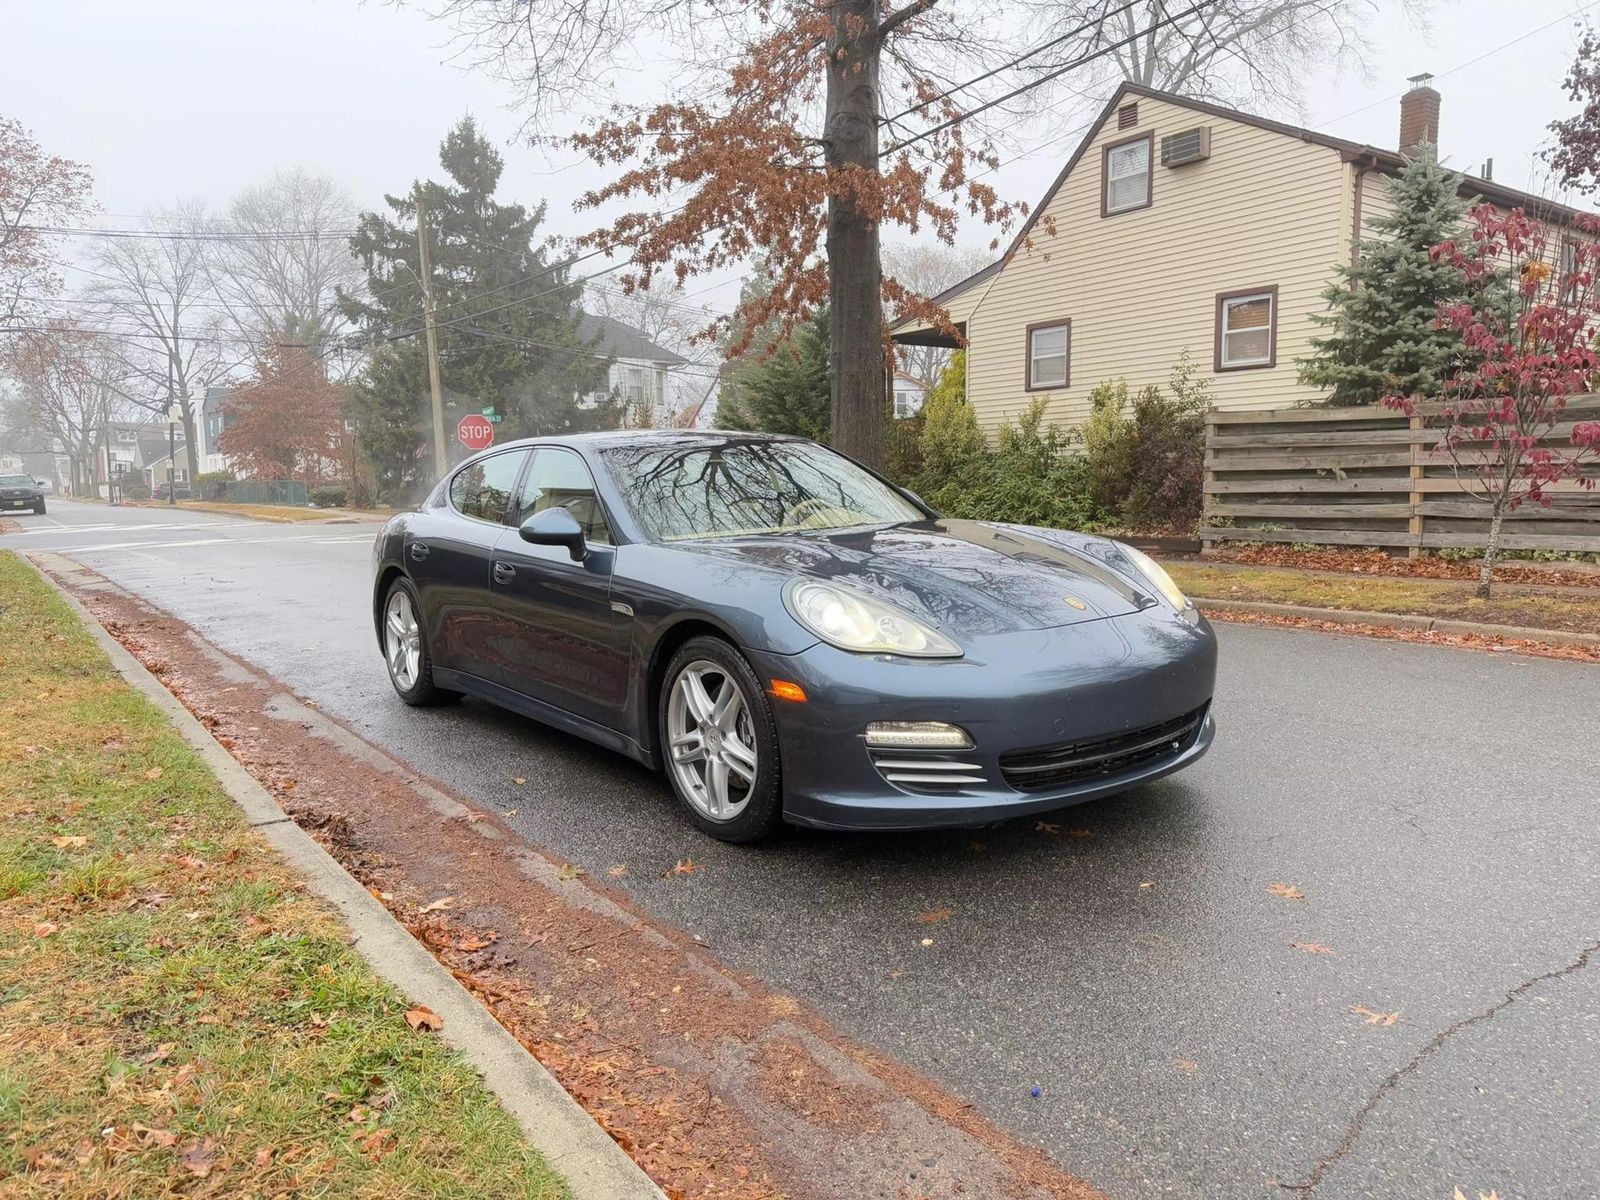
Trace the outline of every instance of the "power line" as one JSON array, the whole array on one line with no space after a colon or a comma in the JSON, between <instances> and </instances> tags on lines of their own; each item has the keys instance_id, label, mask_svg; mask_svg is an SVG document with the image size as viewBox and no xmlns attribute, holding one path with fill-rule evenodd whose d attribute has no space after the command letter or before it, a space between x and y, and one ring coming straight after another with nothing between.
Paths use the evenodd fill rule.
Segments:
<instances>
[{"instance_id":1,"label":"power line","mask_svg":"<svg viewBox=\"0 0 1600 1200\"><path fill-rule=\"evenodd\" d=\"M930 97L892 116L880 119L881 123L888 124L922 110L957 93L1020 65L1024 62L1097 26L1103 25L1106 20L1134 8L1146 0L1128 0L1117 8L1106 11L1093 20L1088 21L1068 32L1046 41L1016 57L964 82L956 84L936 95Z\"/></svg>"},{"instance_id":2,"label":"power line","mask_svg":"<svg viewBox=\"0 0 1600 1200\"><path fill-rule=\"evenodd\" d=\"M1125 38L1063 65L1027 84L1023 85L893 144L879 152L880 158L899 152L944 130L959 124L988 110L1046 84L1069 71L1087 64L1128 45L1166 26L1193 15L1219 0L1200 0L1188 9L1164 18Z\"/></svg>"}]
</instances>

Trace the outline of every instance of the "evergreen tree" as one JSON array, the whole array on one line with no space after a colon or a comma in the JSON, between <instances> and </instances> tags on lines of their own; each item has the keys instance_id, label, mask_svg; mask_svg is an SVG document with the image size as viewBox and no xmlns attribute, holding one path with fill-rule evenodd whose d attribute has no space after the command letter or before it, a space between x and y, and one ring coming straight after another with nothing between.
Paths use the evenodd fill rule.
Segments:
<instances>
[{"instance_id":1,"label":"evergreen tree","mask_svg":"<svg viewBox=\"0 0 1600 1200\"><path fill-rule=\"evenodd\" d=\"M389 214L363 212L351 241L352 251L368 275L366 295L339 294L343 315L365 334L370 357L351 404L363 448L373 464L380 493L386 499L414 496L433 477L430 401L416 217L419 193L425 208L447 430L452 458L465 454L452 438L459 417L492 405L504 416L497 439L614 426L620 416L616 402L587 406L578 397L606 391L607 359L594 343L583 341L579 330L581 289L539 234L545 211L494 200L504 160L468 116L451 129L441 145L440 160L448 181L421 181L403 196L385 196Z\"/></svg>"},{"instance_id":2,"label":"evergreen tree","mask_svg":"<svg viewBox=\"0 0 1600 1200\"><path fill-rule=\"evenodd\" d=\"M1312 340L1313 354L1300 362L1302 381L1329 390L1328 406L1376 405L1385 395L1435 397L1465 352L1460 332L1436 326L1439 305L1458 302L1465 296L1462 272L1445 258L1434 259L1431 248L1458 235L1468 203L1459 196L1460 175L1440 167L1433 147L1426 145L1406 161L1392 187L1393 211L1368 222L1378 236L1361 240L1355 265L1337 265L1335 280L1323 293L1330 310L1311 319L1330 332Z\"/></svg>"},{"instance_id":3,"label":"evergreen tree","mask_svg":"<svg viewBox=\"0 0 1600 1200\"><path fill-rule=\"evenodd\" d=\"M719 401L716 424L722 428L798 435L825 442L829 440L831 408L829 362L830 341L828 308L820 307L806 324L797 327L788 340L772 349L769 357L743 367L724 385Z\"/></svg>"}]
</instances>

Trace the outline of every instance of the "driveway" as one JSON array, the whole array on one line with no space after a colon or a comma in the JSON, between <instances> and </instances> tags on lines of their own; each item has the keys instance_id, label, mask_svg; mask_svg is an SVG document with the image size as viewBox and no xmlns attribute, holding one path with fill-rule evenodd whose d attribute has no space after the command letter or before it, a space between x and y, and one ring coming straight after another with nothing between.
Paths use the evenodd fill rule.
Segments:
<instances>
[{"instance_id":1,"label":"driveway","mask_svg":"<svg viewBox=\"0 0 1600 1200\"><path fill-rule=\"evenodd\" d=\"M899 1055L1113 1196L1283 1196L1288 1184L1328 1197L1440 1197L1497 1189L1501 1197L1593 1196L1600 1167L1600 937L1600 792L1594 760L1600 672L1581 664L1223 624L1217 748L1193 770L1133 794L982 832L880 837L794 834L759 849L725 847L695 833L654 776L595 749L475 702L433 713L404 709L390 691L370 628L367 569L373 527L285 526L52 501L50 518L21 517L0 548L62 551L143 596L458 792L515 812L514 828L598 875L617 862L655 868L690 855L703 866L689 887L640 868L617 884L658 916L700 936L725 960L803 998L846 1033Z\"/></svg>"}]
</instances>

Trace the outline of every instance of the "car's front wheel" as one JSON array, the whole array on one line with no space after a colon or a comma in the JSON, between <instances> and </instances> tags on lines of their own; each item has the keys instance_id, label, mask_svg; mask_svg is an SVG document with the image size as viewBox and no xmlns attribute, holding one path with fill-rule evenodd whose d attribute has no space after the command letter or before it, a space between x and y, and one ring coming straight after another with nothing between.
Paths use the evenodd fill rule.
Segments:
<instances>
[{"instance_id":1,"label":"car's front wheel","mask_svg":"<svg viewBox=\"0 0 1600 1200\"><path fill-rule=\"evenodd\" d=\"M660 699L660 740L667 774L675 793L699 828L726 842L751 842L772 833L781 822L782 810L779 755L775 723L758 677L734 647L717 637L696 637L680 648L667 667Z\"/></svg>"},{"instance_id":2,"label":"car's front wheel","mask_svg":"<svg viewBox=\"0 0 1600 1200\"><path fill-rule=\"evenodd\" d=\"M439 704L454 698L453 694L435 687L432 677L432 662L416 592L408 579L400 578L394 581L385 598L382 629L384 653L390 679L398 695L406 704L419 707Z\"/></svg>"},{"instance_id":3,"label":"car's front wheel","mask_svg":"<svg viewBox=\"0 0 1600 1200\"><path fill-rule=\"evenodd\" d=\"M34 506L34 511L36 515L46 515L46 504L42 499L38 504Z\"/></svg>"}]
</instances>

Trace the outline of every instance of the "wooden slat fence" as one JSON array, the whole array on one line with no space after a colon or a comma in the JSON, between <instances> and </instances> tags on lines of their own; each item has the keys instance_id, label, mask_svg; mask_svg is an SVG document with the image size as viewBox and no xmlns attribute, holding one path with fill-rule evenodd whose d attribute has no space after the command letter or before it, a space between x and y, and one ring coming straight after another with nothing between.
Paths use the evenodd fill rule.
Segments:
<instances>
[{"instance_id":1,"label":"wooden slat fence","mask_svg":"<svg viewBox=\"0 0 1600 1200\"><path fill-rule=\"evenodd\" d=\"M1413 417L1386 408L1302 408L1252 412L1209 412L1201 537L1205 549L1219 542L1280 542L1405 548L1412 557L1433 549L1483 546L1490 507L1470 493L1477 481L1466 476L1457 480L1448 456L1434 449L1442 431L1438 405L1427 405ZM1511 514L1501 536L1503 548L1600 553L1600 483L1591 491L1572 481L1550 487L1552 507L1528 504ZM1571 427L1580 421L1600 420L1600 394L1575 397L1546 444L1570 444ZM1600 482L1600 468L1590 472Z\"/></svg>"}]
</instances>

